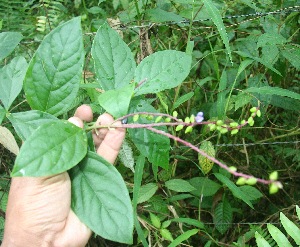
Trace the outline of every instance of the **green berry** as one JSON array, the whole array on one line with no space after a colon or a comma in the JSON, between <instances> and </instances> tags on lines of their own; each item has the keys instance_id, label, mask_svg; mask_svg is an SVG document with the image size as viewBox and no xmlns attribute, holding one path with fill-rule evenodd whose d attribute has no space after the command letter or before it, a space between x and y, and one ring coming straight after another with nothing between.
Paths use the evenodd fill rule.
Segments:
<instances>
[{"instance_id":1,"label":"green berry","mask_svg":"<svg viewBox=\"0 0 300 247\"><path fill-rule=\"evenodd\" d=\"M261 117L261 111L259 110L258 109L256 113L257 117Z\"/></svg>"},{"instance_id":2,"label":"green berry","mask_svg":"<svg viewBox=\"0 0 300 247\"><path fill-rule=\"evenodd\" d=\"M193 129L192 126L188 126L185 131L185 133L189 133L192 132Z\"/></svg>"},{"instance_id":3,"label":"green berry","mask_svg":"<svg viewBox=\"0 0 300 247\"><path fill-rule=\"evenodd\" d=\"M230 166L229 168L232 172L236 172L237 170L237 168L233 166Z\"/></svg>"},{"instance_id":4,"label":"green berry","mask_svg":"<svg viewBox=\"0 0 300 247\"><path fill-rule=\"evenodd\" d=\"M231 131L231 135L234 135L238 133L239 131L239 129L234 129L232 130Z\"/></svg>"},{"instance_id":5,"label":"green berry","mask_svg":"<svg viewBox=\"0 0 300 247\"><path fill-rule=\"evenodd\" d=\"M226 128L221 128L220 133L223 134L227 133L228 131L228 129Z\"/></svg>"},{"instance_id":6,"label":"green berry","mask_svg":"<svg viewBox=\"0 0 300 247\"><path fill-rule=\"evenodd\" d=\"M209 129L210 127L210 131L213 131L218 127L214 124L210 124Z\"/></svg>"},{"instance_id":7,"label":"green berry","mask_svg":"<svg viewBox=\"0 0 300 247\"><path fill-rule=\"evenodd\" d=\"M246 180L246 184L251 185L255 185L257 183L257 179L253 177L250 178Z\"/></svg>"},{"instance_id":8,"label":"green berry","mask_svg":"<svg viewBox=\"0 0 300 247\"><path fill-rule=\"evenodd\" d=\"M188 117L186 117L184 122L188 124L189 122L190 124L190 118Z\"/></svg>"},{"instance_id":9,"label":"green berry","mask_svg":"<svg viewBox=\"0 0 300 247\"><path fill-rule=\"evenodd\" d=\"M193 123L195 122L195 116L192 114L190 117L190 122Z\"/></svg>"},{"instance_id":10,"label":"green berry","mask_svg":"<svg viewBox=\"0 0 300 247\"><path fill-rule=\"evenodd\" d=\"M222 126L224 122L221 120L219 120L215 123L219 126Z\"/></svg>"},{"instance_id":11,"label":"green berry","mask_svg":"<svg viewBox=\"0 0 300 247\"><path fill-rule=\"evenodd\" d=\"M252 107L250 110L251 114L252 113L256 112L257 108L256 107Z\"/></svg>"},{"instance_id":12,"label":"green berry","mask_svg":"<svg viewBox=\"0 0 300 247\"><path fill-rule=\"evenodd\" d=\"M246 178L242 177L239 177L236 183L238 185L245 185L246 181L247 181Z\"/></svg>"},{"instance_id":13,"label":"green berry","mask_svg":"<svg viewBox=\"0 0 300 247\"><path fill-rule=\"evenodd\" d=\"M169 117L165 119L165 122L171 122L171 117L170 119Z\"/></svg>"},{"instance_id":14,"label":"green berry","mask_svg":"<svg viewBox=\"0 0 300 247\"><path fill-rule=\"evenodd\" d=\"M278 173L279 172L275 171L273 172L269 175L269 179L272 180L277 180L278 178Z\"/></svg>"},{"instance_id":15,"label":"green berry","mask_svg":"<svg viewBox=\"0 0 300 247\"><path fill-rule=\"evenodd\" d=\"M175 130L175 131L179 131L183 129L184 125L178 125Z\"/></svg>"},{"instance_id":16,"label":"green berry","mask_svg":"<svg viewBox=\"0 0 300 247\"><path fill-rule=\"evenodd\" d=\"M137 114L133 116L133 121L136 122L138 121L139 117L139 115Z\"/></svg>"},{"instance_id":17,"label":"green berry","mask_svg":"<svg viewBox=\"0 0 300 247\"><path fill-rule=\"evenodd\" d=\"M174 115L172 116L176 118L178 116L178 112L177 111L173 111L172 115Z\"/></svg>"},{"instance_id":18,"label":"green berry","mask_svg":"<svg viewBox=\"0 0 300 247\"><path fill-rule=\"evenodd\" d=\"M159 116L155 119L155 123L157 123L161 121L162 117L163 116Z\"/></svg>"},{"instance_id":19,"label":"green berry","mask_svg":"<svg viewBox=\"0 0 300 247\"><path fill-rule=\"evenodd\" d=\"M276 183L271 183L269 188L269 192L270 194L274 194L278 192L279 188Z\"/></svg>"}]
</instances>

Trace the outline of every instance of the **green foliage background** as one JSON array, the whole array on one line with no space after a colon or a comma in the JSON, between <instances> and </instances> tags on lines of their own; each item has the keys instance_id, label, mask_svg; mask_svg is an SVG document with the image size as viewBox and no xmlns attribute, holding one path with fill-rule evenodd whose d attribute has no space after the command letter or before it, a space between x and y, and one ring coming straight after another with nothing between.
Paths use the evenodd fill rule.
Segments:
<instances>
[{"instance_id":1,"label":"green foliage background","mask_svg":"<svg viewBox=\"0 0 300 247\"><path fill-rule=\"evenodd\" d=\"M158 111L172 114L175 109L182 118L203 111L206 120L231 120L240 121L247 118L249 110L260 99L262 116L253 127L244 128L236 135L221 135L204 127L197 128L190 134L170 132L198 146L210 140L215 149L204 151L215 153L215 157L245 173L258 177L267 178L272 171L277 170L284 188L274 195L269 195L267 186L258 184L254 187L246 185L238 187L234 184L235 179L215 164L210 172L203 172L197 154L177 143L172 142L168 169L153 170L151 163L141 157L130 141L117 165L130 191L139 189L139 197L133 200L140 225L136 227L133 246L144 246L146 238L156 246L178 246L181 242L189 246L256 246L255 230L274 244L273 240L267 236L266 223L279 224L279 211L291 219L295 216L295 207L300 201L300 187L299 116L300 102L298 96L300 92L299 0L283 1L252 1L248 0L230 1L164 0L151 1L143 0L116 0L110 1L100 0L55 0L17 1L1 0L0 5L0 32L14 31L23 34L23 40L10 56L0 62L2 67L21 54L29 62L44 36L60 24L76 16L81 16L85 51L85 64L82 84L87 85L95 83L95 73L91 53L92 42L99 27L106 21L114 28L128 45L138 63L151 53L168 49L192 53L192 69L187 79L180 85L173 89L147 96L153 107ZM1 174L0 183L1 192L0 197L0 228L3 232L4 213L9 187L9 175L16 157L0 145ZM99 92L92 87L84 86L79 89L77 97L65 118L72 115L75 107L83 103L91 105L94 111L99 114L103 112L97 101ZM13 105L13 112L29 110L23 90ZM96 236L91 239L88 246L127 246L110 242ZM140 178L134 175L131 170L124 167L127 163L129 151L136 162L135 173L142 174ZM224 19L213 19L208 7L212 3ZM5 121L1 124L13 131L12 125ZM253 15L257 12L272 13L267 15ZM145 239L138 238L136 234L145 235ZM17 143L22 144L16 135ZM238 15L236 18L225 18ZM299 221L294 218L299 227Z\"/></svg>"}]
</instances>

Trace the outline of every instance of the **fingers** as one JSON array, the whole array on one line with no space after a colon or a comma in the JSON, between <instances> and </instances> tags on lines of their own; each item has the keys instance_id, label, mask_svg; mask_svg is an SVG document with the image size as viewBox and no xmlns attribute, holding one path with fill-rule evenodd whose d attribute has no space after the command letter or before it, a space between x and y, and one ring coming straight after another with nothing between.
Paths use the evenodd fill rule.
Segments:
<instances>
[{"instance_id":1,"label":"fingers","mask_svg":"<svg viewBox=\"0 0 300 247\"><path fill-rule=\"evenodd\" d=\"M91 122L93 119L93 115L91 107L87 105L82 105L78 107L75 112L74 116L77 117L83 121Z\"/></svg>"},{"instance_id":2,"label":"fingers","mask_svg":"<svg viewBox=\"0 0 300 247\"><path fill-rule=\"evenodd\" d=\"M105 159L111 163L115 163L114 162L117 156L125 136L125 129L123 128L102 128L94 132L94 140L96 148L98 154L105 158ZM108 125L113 124L114 120L111 115L105 113L98 118L97 123L103 125ZM121 125L120 121L115 123L117 125Z\"/></svg>"}]
</instances>

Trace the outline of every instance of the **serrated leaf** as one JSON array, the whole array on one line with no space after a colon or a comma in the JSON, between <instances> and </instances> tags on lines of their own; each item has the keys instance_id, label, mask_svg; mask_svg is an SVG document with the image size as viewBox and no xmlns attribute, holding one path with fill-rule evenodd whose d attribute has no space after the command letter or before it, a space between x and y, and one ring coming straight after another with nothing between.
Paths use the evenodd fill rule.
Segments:
<instances>
[{"instance_id":1,"label":"serrated leaf","mask_svg":"<svg viewBox=\"0 0 300 247\"><path fill-rule=\"evenodd\" d=\"M213 196L221 187L221 185L211 180L206 177L195 177L191 179L190 178L189 182L192 186L196 188L196 190L191 192L192 195L199 196L201 195L206 196Z\"/></svg>"},{"instance_id":2,"label":"serrated leaf","mask_svg":"<svg viewBox=\"0 0 300 247\"><path fill-rule=\"evenodd\" d=\"M57 121L53 122L47 123L41 126L29 136L22 146L19 154L16 159L14 167L11 174L12 177L23 176L37 177L42 176L47 176L61 173L66 171L78 164L86 154L87 150L87 138L84 130L67 121Z\"/></svg>"},{"instance_id":3,"label":"serrated leaf","mask_svg":"<svg viewBox=\"0 0 300 247\"><path fill-rule=\"evenodd\" d=\"M169 247L175 247L181 245L179 244L186 240L187 240L192 236L198 233L200 231L197 229L191 229L193 230L189 230L180 235L175 239L174 239L170 245L167 246Z\"/></svg>"},{"instance_id":4,"label":"serrated leaf","mask_svg":"<svg viewBox=\"0 0 300 247\"><path fill-rule=\"evenodd\" d=\"M53 122L58 120L56 117L50 114L36 110L31 110L31 111L12 113L7 115L8 120L9 119L13 126L18 136L24 141L39 127L44 124L49 122Z\"/></svg>"},{"instance_id":5,"label":"serrated leaf","mask_svg":"<svg viewBox=\"0 0 300 247\"><path fill-rule=\"evenodd\" d=\"M269 243L257 232L255 232L255 236L256 242L258 247L271 247Z\"/></svg>"},{"instance_id":6,"label":"serrated leaf","mask_svg":"<svg viewBox=\"0 0 300 247\"><path fill-rule=\"evenodd\" d=\"M159 218L159 217L154 214L150 212L149 215L150 213L150 219L153 226L159 229L161 226L161 222Z\"/></svg>"},{"instance_id":7,"label":"serrated leaf","mask_svg":"<svg viewBox=\"0 0 300 247\"><path fill-rule=\"evenodd\" d=\"M230 203L225 199L217 205L214 212L214 222L217 230L222 234L224 234L229 228L232 222L232 216L233 218L232 209Z\"/></svg>"},{"instance_id":8,"label":"serrated leaf","mask_svg":"<svg viewBox=\"0 0 300 247\"><path fill-rule=\"evenodd\" d=\"M253 206L247 195L238 187L230 180L226 177L223 175L219 173L216 173L214 174L217 179L227 186L230 191L232 192L235 197L241 199L243 201L253 209Z\"/></svg>"},{"instance_id":9,"label":"serrated leaf","mask_svg":"<svg viewBox=\"0 0 300 247\"><path fill-rule=\"evenodd\" d=\"M94 232L104 238L114 241L130 244L132 243L133 227L133 211L129 194L124 181L122 177L115 167L100 156L92 152L88 152L86 158L77 166L73 168L70 172L72 191L72 199L71 206L75 213L83 223L84 223Z\"/></svg>"},{"instance_id":10,"label":"serrated leaf","mask_svg":"<svg viewBox=\"0 0 300 247\"><path fill-rule=\"evenodd\" d=\"M293 238L295 242L299 247L300 243L300 228L299 228L290 220L281 212L280 213L280 219L282 224L284 228L291 238Z\"/></svg>"},{"instance_id":11,"label":"serrated leaf","mask_svg":"<svg viewBox=\"0 0 300 247\"><path fill-rule=\"evenodd\" d=\"M278 246L287 247L292 247L291 243L288 240L282 232L275 226L271 224L268 224L267 227L269 231L269 232L278 245Z\"/></svg>"},{"instance_id":12,"label":"serrated leaf","mask_svg":"<svg viewBox=\"0 0 300 247\"><path fill-rule=\"evenodd\" d=\"M178 192L190 192L195 190L196 188L191 185L188 181L181 179L171 179L165 183L165 186L170 190L172 190Z\"/></svg>"},{"instance_id":13,"label":"serrated leaf","mask_svg":"<svg viewBox=\"0 0 300 247\"><path fill-rule=\"evenodd\" d=\"M300 100L300 94L297 93L289 90L277 87L263 86L265 87L252 87L245 90L243 91L250 93L257 93L269 95L275 95L287 97L298 100Z\"/></svg>"},{"instance_id":14,"label":"serrated leaf","mask_svg":"<svg viewBox=\"0 0 300 247\"><path fill-rule=\"evenodd\" d=\"M167 137L154 133L151 131L144 128L140 128L138 129L128 129L129 134L132 141L139 151L146 157L147 157L150 162L157 167L159 166L163 168L167 169L169 165L169 159L170 141ZM139 100L135 99L131 103L130 113L137 112L157 112L147 101L143 100ZM138 123L151 123L151 121L144 118L139 118ZM161 130L166 131L168 129L164 126L157 128Z\"/></svg>"},{"instance_id":15,"label":"serrated leaf","mask_svg":"<svg viewBox=\"0 0 300 247\"><path fill-rule=\"evenodd\" d=\"M13 135L10 131L10 130L5 127L0 126L0 143L7 149L11 152L15 154L16 156L19 152L19 148L17 143Z\"/></svg>"},{"instance_id":16,"label":"serrated leaf","mask_svg":"<svg viewBox=\"0 0 300 247\"><path fill-rule=\"evenodd\" d=\"M99 96L98 100L101 106L102 107L109 113L114 117L117 118L121 117L127 114L131 98L132 98L134 87L135 85L132 83L121 88L113 89L115 90L110 90L105 92L100 95Z\"/></svg>"},{"instance_id":17,"label":"serrated leaf","mask_svg":"<svg viewBox=\"0 0 300 247\"><path fill-rule=\"evenodd\" d=\"M29 65L24 82L24 89L28 102L33 109L43 111L57 116L65 112L71 105L76 97L78 91L81 78L84 59L84 53L82 35L80 24L80 17L77 17L61 25L56 28L46 36L35 53Z\"/></svg>"},{"instance_id":18,"label":"serrated leaf","mask_svg":"<svg viewBox=\"0 0 300 247\"><path fill-rule=\"evenodd\" d=\"M241 93L240 93L235 97L233 98L235 106L235 111L241 107L242 107L247 104L251 101L253 97L250 95L243 92Z\"/></svg>"},{"instance_id":19,"label":"serrated leaf","mask_svg":"<svg viewBox=\"0 0 300 247\"><path fill-rule=\"evenodd\" d=\"M286 38L284 38L281 34L277 33L272 33L268 32L270 33L265 33L259 36L257 43L257 49L261 47L272 45L282 45L286 43L287 42Z\"/></svg>"},{"instance_id":20,"label":"serrated leaf","mask_svg":"<svg viewBox=\"0 0 300 247\"><path fill-rule=\"evenodd\" d=\"M188 75L190 71L192 57L183 52L172 50L167 50L154 53L142 60L142 62L138 66L135 72L135 82L143 82L140 86L136 88L135 92L135 96L150 93L156 93L168 89L173 88L181 84Z\"/></svg>"},{"instance_id":21,"label":"serrated leaf","mask_svg":"<svg viewBox=\"0 0 300 247\"><path fill-rule=\"evenodd\" d=\"M134 171L134 167L135 163L133 155L133 152L131 147L126 139L123 142L119 152L118 156L123 164L124 164L124 166L132 170L133 173Z\"/></svg>"},{"instance_id":22,"label":"serrated leaf","mask_svg":"<svg viewBox=\"0 0 300 247\"><path fill-rule=\"evenodd\" d=\"M104 23L98 30L93 42L92 51L92 55L94 60L95 72L101 86L104 90L109 90L123 87L129 84L129 82L133 79L136 66L134 58L129 48L121 38L116 31L109 27L108 23Z\"/></svg>"},{"instance_id":23,"label":"serrated leaf","mask_svg":"<svg viewBox=\"0 0 300 247\"><path fill-rule=\"evenodd\" d=\"M148 184L141 186L139 192L137 204L142 203L148 201L156 192L158 188L158 186L154 183L148 183Z\"/></svg>"},{"instance_id":24,"label":"serrated leaf","mask_svg":"<svg viewBox=\"0 0 300 247\"><path fill-rule=\"evenodd\" d=\"M22 88L25 75L27 67L28 66L26 61L24 57L15 57L9 64L0 69L0 99L2 103L6 110L8 110L13 102L20 92Z\"/></svg>"},{"instance_id":25,"label":"serrated leaf","mask_svg":"<svg viewBox=\"0 0 300 247\"><path fill-rule=\"evenodd\" d=\"M179 22L184 20L185 19L178 15L173 12L169 12L159 8L154 8L152 9L147 9L145 13L146 15L146 19L155 22L171 22L169 21Z\"/></svg>"},{"instance_id":26,"label":"serrated leaf","mask_svg":"<svg viewBox=\"0 0 300 247\"><path fill-rule=\"evenodd\" d=\"M202 156L199 152L198 157L199 164L204 174L207 174L212 168L214 163L210 160L207 158L203 156ZM200 150L204 151L207 154L212 157L215 157L215 151L214 147L210 141L203 141L200 146Z\"/></svg>"},{"instance_id":27,"label":"serrated leaf","mask_svg":"<svg viewBox=\"0 0 300 247\"><path fill-rule=\"evenodd\" d=\"M17 32L3 32L1 33L0 34L0 61L6 57L10 54L11 54L13 50L14 50L21 40L22 40L23 36L21 33Z\"/></svg>"},{"instance_id":28,"label":"serrated leaf","mask_svg":"<svg viewBox=\"0 0 300 247\"><path fill-rule=\"evenodd\" d=\"M286 46L285 48L280 51L283 56L297 69L300 70L300 48L295 46Z\"/></svg>"},{"instance_id":29,"label":"serrated leaf","mask_svg":"<svg viewBox=\"0 0 300 247\"><path fill-rule=\"evenodd\" d=\"M223 22L222 17L219 11L211 0L203 0L204 5L208 13L211 17L212 20L216 26L219 32L226 49L230 59L231 63L233 63L232 60L231 49L229 45L229 41L225 26Z\"/></svg>"}]
</instances>

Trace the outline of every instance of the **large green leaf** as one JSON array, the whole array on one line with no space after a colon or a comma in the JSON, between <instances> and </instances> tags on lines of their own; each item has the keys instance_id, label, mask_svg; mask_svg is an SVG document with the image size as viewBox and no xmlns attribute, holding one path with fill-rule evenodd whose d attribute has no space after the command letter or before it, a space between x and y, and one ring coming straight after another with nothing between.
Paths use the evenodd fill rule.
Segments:
<instances>
[{"instance_id":1,"label":"large green leaf","mask_svg":"<svg viewBox=\"0 0 300 247\"><path fill-rule=\"evenodd\" d=\"M275 95L287 97L298 100L300 100L300 94L296 93L297 92L289 91L289 90L277 87L263 86L265 87L252 87L245 90L243 91L250 93L257 93L271 95Z\"/></svg>"},{"instance_id":2,"label":"large green leaf","mask_svg":"<svg viewBox=\"0 0 300 247\"><path fill-rule=\"evenodd\" d=\"M115 241L130 244L132 243L133 227L133 211L128 191L122 177L114 166L98 155L89 151L87 157L77 166L70 171L70 176L72 180L72 208L81 221L87 225L92 231L104 238Z\"/></svg>"},{"instance_id":3,"label":"large green leaf","mask_svg":"<svg viewBox=\"0 0 300 247\"><path fill-rule=\"evenodd\" d=\"M98 30L93 42L92 51L92 55L94 59L95 72L100 84L104 90L109 90L126 86L133 79L136 66L134 58L129 48L126 44L121 38L115 30L111 29L107 23L105 23Z\"/></svg>"},{"instance_id":4,"label":"large green leaf","mask_svg":"<svg viewBox=\"0 0 300 247\"><path fill-rule=\"evenodd\" d=\"M81 78L84 59L84 53L81 28L80 25L80 17L77 17L59 26L46 36L35 53L29 65L24 82L24 89L28 102L33 109L47 112L55 115L59 115L65 112L72 105L73 101L76 97L78 91Z\"/></svg>"},{"instance_id":5,"label":"large green leaf","mask_svg":"<svg viewBox=\"0 0 300 247\"><path fill-rule=\"evenodd\" d=\"M21 33L17 32L2 32L4 33L0 33L0 61L4 58L8 56L15 48L19 43L22 40L23 36Z\"/></svg>"},{"instance_id":6,"label":"large green leaf","mask_svg":"<svg viewBox=\"0 0 300 247\"><path fill-rule=\"evenodd\" d=\"M288 240L282 232L275 226L271 224L268 224L267 227L271 235L278 245L278 246L287 247L292 247L292 246Z\"/></svg>"},{"instance_id":7,"label":"large green leaf","mask_svg":"<svg viewBox=\"0 0 300 247\"><path fill-rule=\"evenodd\" d=\"M166 181L166 183L165 184L168 189L171 190L178 192L190 192L195 190L195 186L194 188L188 181L181 179L173 179Z\"/></svg>"},{"instance_id":8,"label":"large green leaf","mask_svg":"<svg viewBox=\"0 0 300 247\"><path fill-rule=\"evenodd\" d=\"M141 186L139 190L138 198L137 203L142 203L147 201L155 194L158 189L158 188L157 184L153 183L148 183L148 184Z\"/></svg>"},{"instance_id":9,"label":"large green leaf","mask_svg":"<svg viewBox=\"0 0 300 247\"><path fill-rule=\"evenodd\" d=\"M233 215L232 210L232 208L228 200L225 199L217 205L214 212L214 222L216 226L216 229L222 234L224 234L229 228L232 222Z\"/></svg>"},{"instance_id":10,"label":"large green leaf","mask_svg":"<svg viewBox=\"0 0 300 247\"><path fill-rule=\"evenodd\" d=\"M190 178L189 182L192 186L196 188L196 190L192 191L191 194L192 194L199 197L203 195L204 196L213 196L221 187L221 185L211 180L206 177L195 177L191 179Z\"/></svg>"},{"instance_id":11,"label":"large green leaf","mask_svg":"<svg viewBox=\"0 0 300 247\"><path fill-rule=\"evenodd\" d=\"M288 45L290 46L283 47L285 48L280 50L281 54L297 69L300 70L300 48L296 46Z\"/></svg>"},{"instance_id":12,"label":"large green leaf","mask_svg":"<svg viewBox=\"0 0 300 247\"><path fill-rule=\"evenodd\" d=\"M280 215L280 219L283 226L286 231L290 237L294 239L295 243L299 246L300 246L300 228L298 227L281 212Z\"/></svg>"},{"instance_id":13,"label":"large green leaf","mask_svg":"<svg viewBox=\"0 0 300 247\"><path fill-rule=\"evenodd\" d=\"M128 113L129 104L133 94L134 86L136 86L132 83L121 88L118 88L113 90L109 90L103 93L99 96L98 100L101 106L109 113L116 118L122 117Z\"/></svg>"},{"instance_id":14,"label":"large green leaf","mask_svg":"<svg viewBox=\"0 0 300 247\"><path fill-rule=\"evenodd\" d=\"M220 181L227 186L230 191L232 192L235 197L240 199L242 200L253 209L253 206L249 198L240 188L236 186L233 182L223 175L219 173L214 173L215 177Z\"/></svg>"},{"instance_id":15,"label":"large green leaf","mask_svg":"<svg viewBox=\"0 0 300 247\"><path fill-rule=\"evenodd\" d=\"M203 0L204 5L208 13L211 17L212 20L216 26L219 32L224 44L230 59L230 60L232 64L232 60L231 49L229 45L229 41L225 26L223 22L222 17L219 11L211 0Z\"/></svg>"},{"instance_id":16,"label":"large green leaf","mask_svg":"<svg viewBox=\"0 0 300 247\"><path fill-rule=\"evenodd\" d=\"M156 93L168 89L173 88L181 84L190 72L192 57L183 52L172 50L166 50L157 52L145 58L138 66L135 72L135 82L142 84L138 86L135 91L135 95L140 95L150 93Z\"/></svg>"},{"instance_id":17,"label":"large green leaf","mask_svg":"<svg viewBox=\"0 0 300 247\"><path fill-rule=\"evenodd\" d=\"M67 121L57 121L48 123L41 126L29 136L22 146L19 154L16 159L14 167L11 176L29 176L33 177L53 175L66 171L73 167L81 161L87 152L87 138L85 133L82 129Z\"/></svg>"},{"instance_id":18,"label":"large green leaf","mask_svg":"<svg viewBox=\"0 0 300 247\"><path fill-rule=\"evenodd\" d=\"M28 66L26 61L24 57L15 57L9 64L0 69L0 99L2 103L6 110L8 110L11 105L20 92L22 88L23 82L27 67Z\"/></svg>"},{"instance_id":19,"label":"large green leaf","mask_svg":"<svg viewBox=\"0 0 300 247\"><path fill-rule=\"evenodd\" d=\"M145 13L146 15L146 19L155 22L170 22L172 21L177 22L184 21L184 18L178 15L173 12L169 12L164 10L160 8L156 8L152 9L147 9Z\"/></svg>"},{"instance_id":20,"label":"large green leaf","mask_svg":"<svg viewBox=\"0 0 300 247\"><path fill-rule=\"evenodd\" d=\"M158 166L168 169L169 161L170 140L166 137L155 133L147 129L143 128L137 128L135 129L128 129L129 134L132 141L141 153L142 154L147 157L149 161L157 167ZM153 107L144 100L132 100L132 106L129 112L157 112ZM139 123L150 123L152 122L144 118L139 118ZM160 130L167 131L167 128L163 127L159 127Z\"/></svg>"},{"instance_id":21,"label":"large green leaf","mask_svg":"<svg viewBox=\"0 0 300 247\"><path fill-rule=\"evenodd\" d=\"M18 136L24 141L40 126L48 122L51 122L59 120L54 116L50 114L36 110L31 110L31 111L12 113L7 115L8 118L12 124Z\"/></svg>"}]
</instances>

